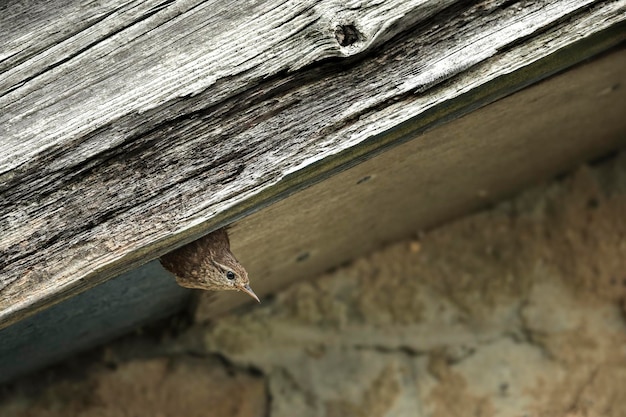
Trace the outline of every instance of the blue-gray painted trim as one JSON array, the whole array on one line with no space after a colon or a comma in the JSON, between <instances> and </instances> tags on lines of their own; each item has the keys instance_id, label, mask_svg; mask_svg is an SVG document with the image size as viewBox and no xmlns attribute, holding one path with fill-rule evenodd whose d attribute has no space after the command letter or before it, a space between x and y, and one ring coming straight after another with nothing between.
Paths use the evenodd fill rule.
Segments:
<instances>
[{"instance_id":1,"label":"blue-gray painted trim","mask_svg":"<svg viewBox=\"0 0 626 417\"><path fill-rule=\"evenodd\" d=\"M191 291L178 286L171 275L163 269L156 260L137 269L113 279L0 331L0 382L5 382L20 375L30 372L117 337L140 325L162 318L180 311L188 302Z\"/></svg>"}]
</instances>

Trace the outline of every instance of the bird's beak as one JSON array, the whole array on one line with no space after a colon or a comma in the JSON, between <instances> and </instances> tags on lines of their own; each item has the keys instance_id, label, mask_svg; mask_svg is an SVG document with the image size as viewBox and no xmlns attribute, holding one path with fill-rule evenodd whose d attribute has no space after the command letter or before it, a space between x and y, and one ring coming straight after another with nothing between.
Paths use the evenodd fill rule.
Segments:
<instances>
[{"instance_id":1,"label":"bird's beak","mask_svg":"<svg viewBox=\"0 0 626 417\"><path fill-rule=\"evenodd\" d=\"M246 293L256 300L256 301L260 303L260 301L258 297L254 292L249 285L246 285L238 287L240 291L242 291Z\"/></svg>"}]
</instances>

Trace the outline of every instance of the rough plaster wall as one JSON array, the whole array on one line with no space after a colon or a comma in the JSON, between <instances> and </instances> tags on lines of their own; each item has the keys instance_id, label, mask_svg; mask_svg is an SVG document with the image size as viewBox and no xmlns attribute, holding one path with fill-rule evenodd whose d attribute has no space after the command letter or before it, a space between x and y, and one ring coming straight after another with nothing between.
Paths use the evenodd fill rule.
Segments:
<instances>
[{"instance_id":1,"label":"rough plaster wall","mask_svg":"<svg viewBox=\"0 0 626 417\"><path fill-rule=\"evenodd\" d=\"M150 415L312 417L366 416L370 417L439 416L626 416L626 152L591 168L585 167L570 176L527 191L513 199L420 236L414 240L397 243L310 282L296 284L256 307L239 311L206 326L193 325L177 336L165 331L158 340L139 336L108 346L101 358L90 362L78 376L55 375L50 382L34 384L32 378L7 387L0 408L1 416L113 416Z\"/></svg>"}]
</instances>

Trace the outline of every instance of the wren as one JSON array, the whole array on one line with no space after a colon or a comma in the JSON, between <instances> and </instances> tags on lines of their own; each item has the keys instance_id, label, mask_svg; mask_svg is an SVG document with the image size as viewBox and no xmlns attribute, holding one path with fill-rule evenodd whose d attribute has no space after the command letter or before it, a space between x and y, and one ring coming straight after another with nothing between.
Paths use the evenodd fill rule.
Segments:
<instances>
[{"instance_id":1,"label":"wren","mask_svg":"<svg viewBox=\"0 0 626 417\"><path fill-rule=\"evenodd\" d=\"M210 290L236 290L244 292L259 302L261 302L249 285L248 273L231 252L228 234L226 228L222 228L165 255L160 258L162 265L174 275L178 284L187 288Z\"/></svg>"}]
</instances>

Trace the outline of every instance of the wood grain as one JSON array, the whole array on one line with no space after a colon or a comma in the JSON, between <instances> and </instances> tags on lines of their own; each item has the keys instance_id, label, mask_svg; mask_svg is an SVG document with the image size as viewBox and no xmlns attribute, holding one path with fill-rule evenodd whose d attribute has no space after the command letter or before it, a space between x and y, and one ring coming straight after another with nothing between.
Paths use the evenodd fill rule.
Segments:
<instances>
[{"instance_id":1,"label":"wood grain","mask_svg":"<svg viewBox=\"0 0 626 417\"><path fill-rule=\"evenodd\" d=\"M3 150L0 164L0 326L4 326L117 275L266 206L430 128L471 111L623 41L626 2L545 0L524 2L488 1L471 4L460 2L272 2L233 4L218 1L134 2L104 2L86 11L78 1L57 1L50 13L33 3L7 2L0 14L0 135ZM340 29L357 34L347 46Z\"/></svg>"}]
</instances>

